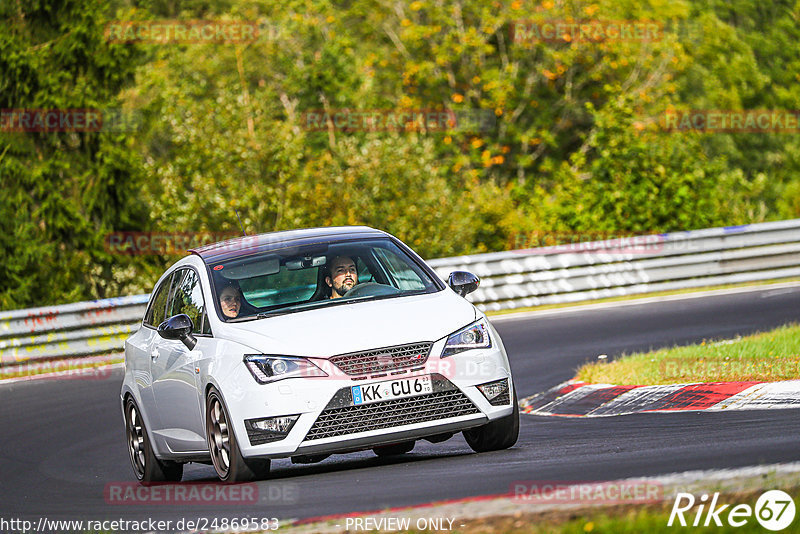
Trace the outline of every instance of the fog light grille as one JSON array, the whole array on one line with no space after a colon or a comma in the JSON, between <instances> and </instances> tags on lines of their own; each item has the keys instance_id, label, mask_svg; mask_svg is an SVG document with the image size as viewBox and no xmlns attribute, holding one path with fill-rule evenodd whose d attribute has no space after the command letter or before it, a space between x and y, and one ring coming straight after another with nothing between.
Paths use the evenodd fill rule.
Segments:
<instances>
[{"instance_id":1,"label":"fog light grille","mask_svg":"<svg viewBox=\"0 0 800 534\"><path fill-rule=\"evenodd\" d=\"M290 416L284 416L267 418L251 419L245 420L245 425L250 443L252 445L258 445L271 442L278 441L285 438L291 430L299 416L300 415L292 415Z\"/></svg>"},{"instance_id":2,"label":"fog light grille","mask_svg":"<svg viewBox=\"0 0 800 534\"><path fill-rule=\"evenodd\" d=\"M492 406L500 406L510 404L510 397L508 383L508 378L499 380L483 384L477 386Z\"/></svg>"}]
</instances>

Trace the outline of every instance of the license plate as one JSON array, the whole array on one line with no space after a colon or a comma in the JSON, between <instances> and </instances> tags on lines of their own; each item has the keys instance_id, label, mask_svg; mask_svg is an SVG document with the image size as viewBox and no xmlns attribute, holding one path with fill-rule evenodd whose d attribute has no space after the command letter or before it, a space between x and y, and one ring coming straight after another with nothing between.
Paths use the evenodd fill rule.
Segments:
<instances>
[{"instance_id":1,"label":"license plate","mask_svg":"<svg viewBox=\"0 0 800 534\"><path fill-rule=\"evenodd\" d=\"M352 393L354 404L358 405L409 397L420 395L432 392L432 387L430 374L412 378L399 379L364 385L352 386Z\"/></svg>"}]
</instances>

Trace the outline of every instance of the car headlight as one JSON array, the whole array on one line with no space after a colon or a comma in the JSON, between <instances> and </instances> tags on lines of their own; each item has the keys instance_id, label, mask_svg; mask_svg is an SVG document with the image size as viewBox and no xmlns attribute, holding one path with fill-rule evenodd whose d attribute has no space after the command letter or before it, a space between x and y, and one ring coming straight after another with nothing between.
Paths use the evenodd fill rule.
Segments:
<instances>
[{"instance_id":1,"label":"car headlight","mask_svg":"<svg viewBox=\"0 0 800 534\"><path fill-rule=\"evenodd\" d=\"M258 383L265 384L288 378L303 377L324 377L328 375L318 367L305 358L280 356L272 356L260 354L244 355L244 362Z\"/></svg>"},{"instance_id":2,"label":"car headlight","mask_svg":"<svg viewBox=\"0 0 800 534\"><path fill-rule=\"evenodd\" d=\"M447 340L444 348L441 357L446 357L461 352L472 349L491 348L491 342L487 320L483 318L474 323L450 335Z\"/></svg>"}]
</instances>

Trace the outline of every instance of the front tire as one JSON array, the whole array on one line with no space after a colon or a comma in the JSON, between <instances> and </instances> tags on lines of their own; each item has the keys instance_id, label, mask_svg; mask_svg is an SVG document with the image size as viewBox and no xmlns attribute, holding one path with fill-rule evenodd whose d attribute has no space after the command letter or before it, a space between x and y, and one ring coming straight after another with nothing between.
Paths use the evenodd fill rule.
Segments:
<instances>
[{"instance_id":1,"label":"front tire","mask_svg":"<svg viewBox=\"0 0 800 534\"><path fill-rule=\"evenodd\" d=\"M513 411L510 415L476 428L462 431L469 446L476 452L484 452L500 450L509 448L515 444L518 438L519 432L519 406L517 400L516 392L514 390L513 399Z\"/></svg>"},{"instance_id":2,"label":"front tire","mask_svg":"<svg viewBox=\"0 0 800 534\"><path fill-rule=\"evenodd\" d=\"M130 460L134 473L139 481L144 483L170 481L177 482L181 480L183 472L183 464L175 462L158 460L154 454L144 421L133 398L128 397L125 403L125 413L126 435Z\"/></svg>"},{"instance_id":3,"label":"front tire","mask_svg":"<svg viewBox=\"0 0 800 534\"><path fill-rule=\"evenodd\" d=\"M230 418L221 396L217 390L212 387L208 395L206 405L206 436L213 465L220 480L224 482L239 482L253 480L269 472L270 466L270 459L245 459L242 455L230 422Z\"/></svg>"}]
</instances>

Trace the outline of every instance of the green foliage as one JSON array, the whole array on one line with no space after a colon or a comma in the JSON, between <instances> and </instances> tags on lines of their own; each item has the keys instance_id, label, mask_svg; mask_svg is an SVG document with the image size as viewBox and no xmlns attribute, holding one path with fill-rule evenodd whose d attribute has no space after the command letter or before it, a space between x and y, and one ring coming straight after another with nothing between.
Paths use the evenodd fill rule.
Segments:
<instances>
[{"instance_id":1,"label":"green foliage","mask_svg":"<svg viewBox=\"0 0 800 534\"><path fill-rule=\"evenodd\" d=\"M238 208L248 233L331 224L368 224L396 234L427 258L514 248L520 235L556 233L648 233L800 217L800 141L795 134L662 132L658 122L666 110L719 109L800 109L798 5L787 0L764 4L754 0L546 1L380 2L197 0L116 0L109 9L99 2L11 1L0 6L0 108L128 107L144 119L135 135L100 133L0 133L1 233L0 308L12 308L150 290L160 271L178 256L127 257L108 253L102 236L113 230L236 232ZM476 131L350 131L308 128L304 112L345 110L482 110L494 117L495 124ZM158 19L256 21L261 36L252 43L108 44L102 33L108 21ZM518 21L574 20L656 20L664 29L659 39L515 41L511 32Z\"/></svg>"},{"instance_id":2,"label":"green foliage","mask_svg":"<svg viewBox=\"0 0 800 534\"><path fill-rule=\"evenodd\" d=\"M103 246L104 235L115 229L137 228L146 223L146 213L137 209L136 182L141 180L131 139L125 135L108 133L0 132L0 180L3 192L0 196L0 239L0 308L24 307L115 295L125 290L114 277L127 263L106 253ZM120 88L132 81L135 56L133 49L108 45L102 38L103 13L98 4L41 0L29 2L4 2L0 8L0 75L0 109L118 109Z\"/></svg>"}]
</instances>

